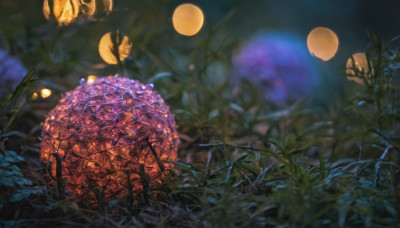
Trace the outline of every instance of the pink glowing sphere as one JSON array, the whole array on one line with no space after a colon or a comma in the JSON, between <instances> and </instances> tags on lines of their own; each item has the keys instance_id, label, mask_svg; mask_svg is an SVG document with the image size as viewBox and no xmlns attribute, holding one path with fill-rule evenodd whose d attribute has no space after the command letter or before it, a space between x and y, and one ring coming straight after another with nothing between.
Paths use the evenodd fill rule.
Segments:
<instances>
[{"instance_id":1,"label":"pink glowing sphere","mask_svg":"<svg viewBox=\"0 0 400 228\"><path fill-rule=\"evenodd\" d=\"M51 110L43 125L43 136L41 146L41 160L51 168L51 173L55 177L57 173L57 156L61 159L61 177L66 180L66 189L72 193L72 198L78 201L96 202L97 193L101 190L106 200L124 197L128 192L135 194L142 190L141 175L147 175L152 182L161 182L166 173L173 165L167 161L176 161L179 141L173 115L159 94L153 91L153 84L145 85L137 81L116 76L110 76L98 79L92 83L84 82L74 90L66 93L55 108Z\"/></svg>"}]
</instances>

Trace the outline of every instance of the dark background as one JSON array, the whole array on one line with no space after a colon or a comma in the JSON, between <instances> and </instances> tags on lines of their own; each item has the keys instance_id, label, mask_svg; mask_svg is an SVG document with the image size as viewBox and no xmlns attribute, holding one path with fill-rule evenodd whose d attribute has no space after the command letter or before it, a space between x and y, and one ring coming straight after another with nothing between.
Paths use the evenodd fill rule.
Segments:
<instances>
[{"instance_id":1,"label":"dark background","mask_svg":"<svg viewBox=\"0 0 400 228\"><path fill-rule=\"evenodd\" d=\"M113 29L119 29L126 33L133 41L132 56L134 60L140 58L140 45L152 50L157 55L162 55L162 49L170 46L185 54L193 50L192 44L204 40L211 29L223 23L223 33L233 41L234 46L232 50L243 41L260 31L270 30L294 33L303 39L306 46L307 34L314 28L318 26L328 27L335 31L339 38L339 48L337 54L329 62L325 62L315 59L324 83L321 84L322 90L333 93L340 90L344 81L342 75L347 60L353 53L365 51L369 41L366 31L372 32L382 39L386 41L400 34L400 1L390 0L337 0L333 1L307 0L283 0L279 1L265 0L226 0L178 1L153 0L145 1L119 0L115 1L113 13L108 17L98 22L87 25L80 23L75 23L65 28L55 29L55 25L47 22L42 13L42 0L0 0L0 47L21 58L28 69L36 68L38 64L43 57L38 47L45 46L47 51L52 48L53 56L56 60L71 60L80 66L81 70L75 73L80 77L92 73L98 73L92 69L93 65L102 63L97 51L98 40L104 34ZM183 2L191 2L198 5L203 9L206 19L203 29L195 37L189 38L181 36L174 32L171 23L171 16L175 7ZM100 73L105 74L115 73L115 68L108 66ZM151 42L145 43L151 37ZM69 83L64 81L57 84Z\"/></svg>"}]
</instances>

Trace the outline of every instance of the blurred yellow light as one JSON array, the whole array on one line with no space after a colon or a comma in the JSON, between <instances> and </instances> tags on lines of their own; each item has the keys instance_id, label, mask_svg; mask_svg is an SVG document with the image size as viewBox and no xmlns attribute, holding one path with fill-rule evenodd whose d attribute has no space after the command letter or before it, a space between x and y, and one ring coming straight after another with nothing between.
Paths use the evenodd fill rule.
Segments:
<instances>
[{"instance_id":1,"label":"blurred yellow light","mask_svg":"<svg viewBox=\"0 0 400 228\"><path fill-rule=\"evenodd\" d=\"M35 91L32 96L32 100L36 100L38 97L38 95Z\"/></svg>"},{"instance_id":2,"label":"blurred yellow light","mask_svg":"<svg viewBox=\"0 0 400 228\"><path fill-rule=\"evenodd\" d=\"M190 71L194 71L196 68L194 64L190 64L188 68L189 70Z\"/></svg>"},{"instance_id":3,"label":"blurred yellow light","mask_svg":"<svg viewBox=\"0 0 400 228\"><path fill-rule=\"evenodd\" d=\"M372 73L373 75L373 70L369 70L369 64L372 66L372 62L370 61L368 65L368 61L365 53L356 53L352 55L352 58L347 59L346 67L346 71L348 80L356 82L358 84L362 84L365 82L364 81L360 76L366 77L368 82L370 82ZM354 60L354 66L353 63L353 58Z\"/></svg>"},{"instance_id":4,"label":"blurred yellow light","mask_svg":"<svg viewBox=\"0 0 400 228\"><path fill-rule=\"evenodd\" d=\"M308 48L311 54L324 61L327 61L333 57L334 57L338 49L339 41L337 36L333 31L328 28L321 27L317 27L312 30L309 34L307 38L307 42Z\"/></svg>"},{"instance_id":5,"label":"blurred yellow light","mask_svg":"<svg viewBox=\"0 0 400 228\"><path fill-rule=\"evenodd\" d=\"M41 90L41 97L44 98L49 98L47 97L51 96L52 93L50 89L45 88Z\"/></svg>"},{"instance_id":6,"label":"blurred yellow light","mask_svg":"<svg viewBox=\"0 0 400 228\"><path fill-rule=\"evenodd\" d=\"M82 5L81 4L82 12L82 13L86 15L93 15L96 11L96 0L91 0L87 1L81 1Z\"/></svg>"},{"instance_id":7,"label":"blurred yellow light","mask_svg":"<svg viewBox=\"0 0 400 228\"><path fill-rule=\"evenodd\" d=\"M113 0L103 0L104 8L106 12L111 12L113 8Z\"/></svg>"},{"instance_id":8,"label":"blurred yellow light","mask_svg":"<svg viewBox=\"0 0 400 228\"><path fill-rule=\"evenodd\" d=\"M93 75L89 75L87 79L87 83L90 84L94 82L97 78L97 77Z\"/></svg>"},{"instance_id":9,"label":"blurred yellow light","mask_svg":"<svg viewBox=\"0 0 400 228\"><path fill-rule=\"evenodd\" d=\"M43 9L42 9L44 16L47 20L50 18L50 10L48 2L48 0L44 0L43 5Z\"/></svg>"},{"instance_id":10,"label":"blurred yellow light","mask_svg":"<svg viewBox=\"0 0 400 228\"><path fill-rule=\"evenodd\" d=\"M203 25L204 21L204 15L202 11L198 6L192 4L186 3L178 6L175 10L172 17L173 26L178 33L187 36L192 36L198 33L201 29Z\"/></svg>"},{"instance_id":11,"label":"blurred yellow light","mask_svg":"<svg viewBox=\"0 0 400 228\"><path fill-rule=\"evenodd\" d=\"M116 55L116 50L118 50L118 52L119 58L121 62L125 60L125 58L129 56L132 46L132 44L127 36L123 36L121 42L119 34L117 31L115 38L116 36L116 45L119 45L116 48L112 40L112 33L110 32L102 36L98 46L99 53L104 62L108 63L109 64L118 64L117 58Z\"/></svg>"},{"instance_id":12,"label":"blurred yellow light","mask_svg":"<svg viewBox=\"0 0 400 228\"><path fill-rule=\"evenodd\" d=\"M69 24L77 18L79 14L81 4L79 0L53 0L53 8L52 12L59 25L67 25ZM43 13L46 19L49 19L51 10L50 9L48 0L44 0L43 5Z\"/></svg>"},{"instance_id":13,"label":"blurred yellow light","mask_svg":"<svg viewBox=\"0 0 400 228\"><path fill-rule=\"evenodd\" d=\"M95 14L95 13L104 12L107 14L112 11L113 5L113 0L81 0L81 10L83 14L91 16Z\"/></svg>"}]
</instances>

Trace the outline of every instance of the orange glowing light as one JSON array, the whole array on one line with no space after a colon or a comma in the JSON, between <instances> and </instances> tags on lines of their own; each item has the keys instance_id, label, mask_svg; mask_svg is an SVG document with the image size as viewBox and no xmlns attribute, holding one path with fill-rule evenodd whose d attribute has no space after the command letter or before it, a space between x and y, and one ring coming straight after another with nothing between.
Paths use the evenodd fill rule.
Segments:
<instances>
[{"instance_id":1,"label":"orange glowing light","mask_svg":"<svg viewBox=\"0 0 400 228\"><path fill-rule=\"evenodd\" d=\"M185 3L178 6L175 10L172 17L172 22L175 30L180 34L187 36L192 36L198 33L201 29L203 25L204 21L204 15L201 9L197 6L189 3Z\"/></svg>"},{"instance_id":2,"label":"orange glowing light","mask_svg":"<svg viewBox=\"0 0 400 228\"><path fill-rule=\"evenodd\" d=\"M54 17L57 21L60 26L64 26L69 24L75 20L76 20L79 14L80 9L80 5L81 5L79 0L53 0L53 8L51 11L49 4L48 0L44 0L43 5L43 13L46 19L49 19L51 15L51 12Z\"/></svg>"},{"instance_id":3,"label":"orange glowing light","mask_svg":"<svg viewBox=\"0 0 400 228\"><path fill-rule=\"evenodd\" d=\"M107 14L112 11L113 5L113 0L81 0L81 5L82 13L89 16L93 16L95 13L104 12Z\"/></svg>"},{"instance_id":4,"label":"orange glowing light","mask_svg":"<svg viewBox=\"0 0 400 228\"><path fill-rule=\"evenodd\" d=\"M94 82L97 78L97 77L93 75L89 75L87 79L87 83L90 84Z\"/></svg>"},{"instance_id":5,"label":"orange glowing light","mask_svg":"<svg viewBox=\"0 0 400 228\"><path fill-rule=\"evenodd\" d=\"M83 83L74 90L65 94L58 104L49 114L43 125L43 135L41 145L41 160L51 167L51 174L55 177L57 170L61 170L62 179L67 181L65 188L71 193L74 200L79 202L83 201L96 205L98 194L92 189L102 189L103 199L108 200L125 197L129 192L136 195L142 191L142 177L146 176L151 183L160 183L168 170L174 165L166 161L176 161L179 141L175 125L174 117L169 108L160 95L153 90L153 84L146 85L130 79L111 76L106 78L99 78L91 84ZM58 168L56 156L62 160Z\"/></svg>"},{"instance_id":6,"label":"orange glowing light","mask_svg":"<svg viewBox=\"0 0 400 228\"><path fill-rule=\"evenodd\" d=\"M40 93L42 98L45 98L43 99L50 97L52 93L53 92L49 89L46 88L42 89Z\"/></svg>"},{"instance_id":7,"label":"orange glowing light","mask_svg":"<svg viewBox=\"0 0 400 228\"><path fill-rule=\"evenodd\" d=\"M49 0L44 0L42 9L45 19L49 20L51 16L55 16L54 17L60 26L64 26L69 24L77 19L80 13L85 15L92 16L96 13L104 12L107 14L112 11L113 5L113 0L53 0L53 8L51 11L50 7Z\"/></svg>"},{"instance_id":8,"label":"orange glowing light","mask_svg":"<svg viewBox=\"0 0 400 228\"><path fill-rule=\"evenodd\" d=\"M118 64L117 57L118 55L121 62L125 60L125 58L129 56L132 46L132 44L127 36L123 36L123 37L118 33L120 32L113 33L109 32L109 33L104 34L99 43L99 48L98 46L99 53L104 62L108 63L109 64Z\"/></svg>"},{"instance_id":9,"label":"orange glowing light","mask_svg":"<svg viewBox=\"0 0 400 228\"><path fill-rule=\"evenodd\" d=\"M43 11L44 16L48 21L50 17L50 9L49 5L48 0L44 0L43 5L42 11Z\"/></svg>"},{"instance_id":10,"label":"orange glowing light","mask_svg":"<svg viewBox=\"0 0 400 228\"><path fill-rule=\"evenodd\" d=\"M113 7L113 0L105 0L101 1L103 2L103 7L105 12L108 13L112 11Z\"/></svg>"},{"instance_id":11,"label":"orange glowing light","mask_svg":"<svg viewBox=\"0 0 400 228\"><path fill-rule=\"evenodd\" d=\"M316 57L319 58L324 61L327 61L334 57L338 49L339 41L337 36L333 31L328 28L322 27L317 27L312 30L309 34L307 38L307 42L308 48L311 54Z\"/></svg>"},{"instance_id":12,"label":"orange glowing light","mask_svg":"<svg viewBox=\"0 0 400 228\"><path fill-rule=\"evenodd\" d=\"M356 53L352 55L352 58L347 59L346 67L346 71L348 80L356 82L358 84L364 84L364 80L361 78L364 77L367 79L367 83L371 81L371 76L373 73L373 69L370 69L369 65L370 66L372 67L372 63L370 60L368 64L368 61L365 53Z\"/></svg>"},{"instance_id":13,"label":"orange glowing light","mask_svg":"<svg viewBox=\"0 0 400 228\"><path fill-rule=\"evenodd\" d=\"M90 16L94 14L96 11L96 0L88 0L84 1L81 1L82 5L81 4L82 9L82 13L86 15L90 15Z\"/></svg>"},{"instance_id":14,"label":"orange glowing light","mask_svg":"<svg viewBox=\"0 0 400 228\"><path fill-rule=\"evenodd\" d=\"M36 100L38 97L38 95L35 91L32 96L32 100Z\"/></svg>"}]
</instances>

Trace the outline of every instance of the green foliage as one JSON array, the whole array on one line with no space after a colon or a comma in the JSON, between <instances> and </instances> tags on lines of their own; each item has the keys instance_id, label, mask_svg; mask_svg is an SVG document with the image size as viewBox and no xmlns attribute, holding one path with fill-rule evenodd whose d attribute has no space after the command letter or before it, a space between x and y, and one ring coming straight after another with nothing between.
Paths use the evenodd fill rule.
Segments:
<instances>
[{"instance_id":1,"label":"green foliage","mask_svg":"<svg viewBox=\"0 0 400 228\"><path fill-rule=\"evenodd\" d=\"M3 152L0 153L0 189L7 189L6 194L1 194L0 205L0 211L8 202L12 203L17 202L28 199L32 195L40 194L43 193L42 187L34 186L31 180L26 178L21 171L17 164L23 162L25 159L13 151L4 151L4 146L0 145Z\"/></svg>"},{"instance_id":2,"label":"green foliage","mask_svg":"<svg viewBox=\"0 0 400 228\"><path fill-rule=\"evenodd\" d=\"M216 26L207 23L202 33L191 39L174 34L165 24L168 13L165 0L134 2L131 10L122 10L106 19L94 22L82 21L65 28L56 28L54 24L47 24L27 35L31 43L24 57L29 57L28 65L36 70L27 75L17 88L0 106L1 129L0 180L0 224L5 227L18 226L82 226L145 227L149 226L170 227L316 227L327 226L394 227L400 225L400 144L400 97L400 47L398 37L386 44L370 33L371 43L367 50L373 72L370 83L364 72L354 69L357 77L363 78L365 85L347 84L346 96L330 106L329 111L321 111L301 101L281 110L272 107L260 99L256 91L247 83L234 89L229 80L230 56L237 41L232 38L224 25L229 22L231 13ZM77 204L68 199L68 191L58 200L56 187L47 183L50 179L47 170L39 161L40 145L40 123L62 93L75 87L81 78L91 74L104 75L119 72L129 77L155 84L155 89L160 92L175 114L181 140L180 159L161 184L151 183L143 194L105 203L98 208ZM96 52L98 41L103 34L115 28L114 22L120 20L119 29L124 29L133 39L133 56L118 67L95 63L101 61ZM51 100L30 100L32 91L45 86L51 87L55 95ZM28 41L24 39L10 44L16 49L26 49Z\"/></svg>"}]
</instances>

